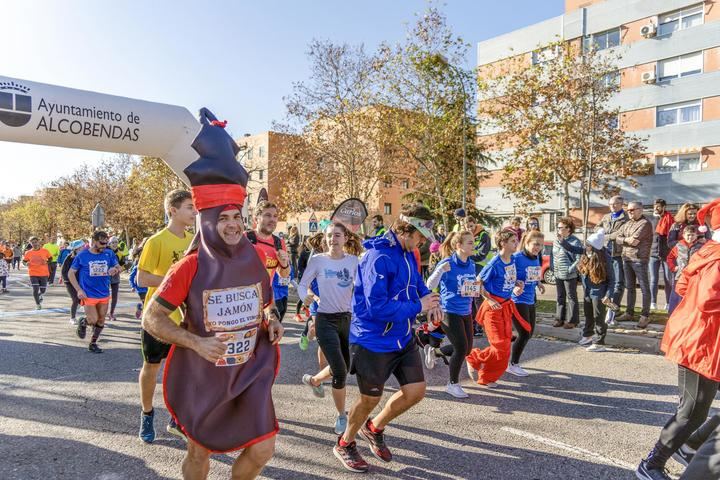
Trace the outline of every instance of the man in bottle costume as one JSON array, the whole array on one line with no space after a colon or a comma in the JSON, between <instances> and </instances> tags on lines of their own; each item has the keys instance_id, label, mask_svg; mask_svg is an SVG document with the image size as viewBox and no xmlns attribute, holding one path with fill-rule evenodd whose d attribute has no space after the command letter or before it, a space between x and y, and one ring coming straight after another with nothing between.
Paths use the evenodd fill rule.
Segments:
<instances>
[{"instance_id":1,"label":"man in bottle costume","mask_svg":"<svg viewBox=\"0 0 720 480\"><path fill-rule=\"evenodd\" d=\"M165 402L171 414L188 439L188 450L182 466L184 479L207 479L210 454L244 449L233 465L233 479L255 479L274 452L275 436L279 429L270 392L279 367L279 341L284 332L272 300L272 291L263 256L245 237L241 209L246 196L247 173L235 158L239 148L210 111L203 109L200 113L202 128L192 145L201 157L183 170L190 180L194 204L199 213L200 228L187 255L173 266L156 292L143 321L143 327L159 339L173 345L167 360L163 379ZM183 322L179 327L168 316L179 306L186 308Z\"/></svg>"}]
</instances>

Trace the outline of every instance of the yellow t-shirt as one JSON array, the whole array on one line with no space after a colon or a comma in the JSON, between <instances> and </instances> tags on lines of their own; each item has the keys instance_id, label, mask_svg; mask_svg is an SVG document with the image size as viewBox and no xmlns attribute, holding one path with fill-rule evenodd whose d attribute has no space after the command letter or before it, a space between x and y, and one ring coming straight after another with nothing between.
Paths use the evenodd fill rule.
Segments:
<instances>
[{"instance_id":1,"label":"yellow t-shirt","mask_svg":"<svg viewBox=\"0 0 720 480\"><path fill-rule=\"evenodd\" d=\"M156 233L147 240L142 251L138 265L138 270L143 270L153 275L164 276L173 264L182 258L184 253L191 243L193 236L191 233L186 231L184 238L180 238L165 228ZM158 287L148 287L144 308L146 308L155 292ZM179 310L175 310L169 317L179 325L183 319Z\"/></svg>"}]
</instances>

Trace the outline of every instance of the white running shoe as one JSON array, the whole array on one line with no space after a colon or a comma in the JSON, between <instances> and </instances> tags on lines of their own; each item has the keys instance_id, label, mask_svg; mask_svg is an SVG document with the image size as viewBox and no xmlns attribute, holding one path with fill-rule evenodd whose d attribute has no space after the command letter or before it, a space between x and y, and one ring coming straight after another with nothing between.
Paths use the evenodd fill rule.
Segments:
<instances>
[{"instance_id":1,"label":"white running shoe","mask_svg":"<svg viewBox=\"0 0 720 480\"><path fill-rule=\"evenodd\" d=\"M592 337L583 337L579 340L578 344L581 346L583 346L590 345L592 342Z\"/></svg>"},{"instance_id":2,"label":"white running shoe","mask_svg":"<svg viewBox=\"0 0 720 480\"><path fill-rule=\"evenodd\" d=\"M424 362L425 366L429 369L433 369L435 365L436 361L436 357L435 355L434 348L428 344L423 347L424 353Z\"/></svg>"},{"instance_id":3,"label":"white running shoe","mask_svg":"<svg viewBox=\"0 0 720 480\"><path fill-rule=\"evenodd\" d=\"M69 324L72 326L77 326L78 324L78 322L76 318L72 318L69 320Z\"/></svg>"},{"instance_id":4,"label":"white running shoe","mask_svg":"<svg viewBox=\"0 0 720 480\"><path fill-rule=\"evenodd\" d=\"M595 344L593 344L587 348L587 351L592 352L603 352L607 351L607 349L605 345Z\"/></svg>"},{"instance_id":5,"label":"white running shoe","mask_svg":"<svg viewBox=\"0 0 720 480\"><path fill-rule=\"evenodd\" d=\"M470 379L474 381L476 381L476 372L477 372L466 360L466 365L468 374Z\"/></svg>"},{"instance_id":6,"label":"white running shoe","mask_svg":"<svg viewBox=\"0 0 720 480\"><path fill-rule=\"evenodd\" d=\"M657 304L653 302L650 305L650 309L653 310L657 310Z\"/></svg>"},{"instance_id":7,"label":"white running shoe","mask_svg":"<svg viewBox=\"0 0 720 480\"><path fill-rule=\"evenodd\" d=\"M479 384L482 386L488 388L497 388L498 386L499 385L495 382L489 382L491 383L483 384Z\"/></svg>"},{"instance_id":8,"label":"white running shoe","mask_svg":"<svg viewBox=\"0 0 720 480\"><path fill-rule=\"evenodd\" d=\"M310 387L314 396L318 398L324 398L325 394L323 384L316 386L312 384L312 375L306 374L302 378L302 383Z\"/></svg>"},{"instance_id":9,"label":"white running shoe","mask_svg":"<svg viewBox=\"0 0 720 480\"><path fill-rule=\"evenodd\" d=\"M529 373L522 368L519 364L513 364L511 363L508 367L506 371L511 374L515 376L521 377L525 377L529 375Z\"/></svg>"},{"instance_id":10,"label":"white running shoe","mask_svg":"<svg viewBox=\"0 0 720 480\"><path fill-rule=\"evenodd\" d=\"M462 388L459 383L448 383L445 391L452 396L456 398L468 398L469 396Z\"/></svg>"}]
</instances>

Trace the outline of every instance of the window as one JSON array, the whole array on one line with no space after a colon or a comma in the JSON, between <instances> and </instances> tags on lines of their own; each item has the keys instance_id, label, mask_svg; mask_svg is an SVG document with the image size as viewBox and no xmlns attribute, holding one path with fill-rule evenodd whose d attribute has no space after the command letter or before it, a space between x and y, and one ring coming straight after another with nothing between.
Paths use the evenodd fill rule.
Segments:
<instances>
[{"instance_id":1,"label":"window","mask_svg":"<svg viewBox=\"0 0 720 480\"><path fill-rule=\"evenodd\" d=\"M387 178L383 179L383 186L386 188L391 188L392 186L392 181L390 178Z\"/></svg>"},{"instance_id":2,"label":"window","mask_svg":"<svg viewBox=\"0 0 720 480\"><path fill-rule=\"evenodd\" d=\"M703 23L704 4L700 4L665 14L660 16L657 35L659 36L668 35L676 31L694 27Z\"/></svg>"},{"instance_id":3,"label":"window","mask_svg":"<svg viewBox=\"0 0 720 480\"><path fill-rule=\"evenodd\" d=\"M620 85L620 80L621 76L619 71L616 71L605 74L602 78L601 81L604 86L609 87L616 87Z\"/></svg>"},{"instance_id":4,"label":"window","mask_svg":"<svg viewBox=\"0 0 720 480\"><path fill-rule=\"evenodd\" d=\"M697 122L701 121L701 100L697 100L691 102L662 106L657 107L656 124L657 127L678 124Z\"/></svg>"},{"instance_id":5,"label":"window","mask_svg":"<svg viewBox=\"0 0 720 480\"><path fill-rule=\"evenodd\" d=\"M262 169L258 171L258 178L259 180L263 180L264 176L264 169L263 171Z\"/></svg>"},{"instance_id":6,"label":"window","mask_svg":"<svg viewBox=\"0 0 720 480\"><path fill-rule=\"evenodd\" d=\"M247 154L247 158L248 160L252 160L253 158L253 147L248 147Z\"/></svg>"},{"instance_id":7,"label":"window","mask_svg":"<svg viewBox=\"0 0 720 480\"><path fill-rule=\"evenodd\" d=\"M391 215L392 213L392 204L390 203L384 203L384 214L387 215Z\"/></svg>"},{"instance_id":8,"label":"window","mask_svg":"<svg viewBox=\"0 0 720 480\"><path fill-rule=\"evenodd\" d=\"M403 180L402 183L402 188L404 189L408 189L409 187L409 181L407 180Z\"/></svg>"},{"instance_id":9,"label":"window","mask_svg":"<svg viewBox=\"0 0 720 480\"><path fill-rule=\"evenodd\" d=\"M692 154L681 155L659 156L656 157L655 170L655 174L662 174L680 172L701 171L701 161L699 152Z\"/></svg>"},{"instance_id":10,"label":"window","mask_svg":"<svg viewBox=\"0 0 720 480\"><path fill-rule=\"evenodd\" d=\"M596 50L601 50L614 47L620 45L620 27L618 27L613 29L598 33L588 36L583 39L583 46L584 50L588 50L593 47Z\"/></svg>"},{"instance_id":11,"label":"window","mask_svg":"<svg viewBox=\"0 0 720 480\"><path fill-rule=\"evenodd\" d=\"M558 53L557 49L553 47L546 47L542 49L532 52L532 64L534 65L546 62L556 57L557 57Z\"/></svg>"},{"instance_id":12,"label":"window","mask_svg":"<svg viewBox=\"0 0 720 480\"><path fill-rule=\"evenodd\" d=\"M259 146L259 150L258 154L260 158L264 158L265 154L265 147L263 146Z\"/></svg>"},{"instance_id":13,"label":"window","mask_svg":"<svg viewBox=\"0 0 720 480\"><path fill-rule=\"evenodd\" d=\"M676 78L702 73L703 67L703 51L690 54L665 59L658 62L658 81L665 81Z\"/></svg>"}]
</instances>

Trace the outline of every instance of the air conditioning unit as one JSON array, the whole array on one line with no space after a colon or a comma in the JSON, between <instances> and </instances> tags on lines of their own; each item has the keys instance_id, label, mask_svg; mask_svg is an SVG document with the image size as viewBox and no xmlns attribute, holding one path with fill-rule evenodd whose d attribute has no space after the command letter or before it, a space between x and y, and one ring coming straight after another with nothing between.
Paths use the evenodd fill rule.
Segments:
<instances>
[{"instance_id":1,"label":"air conditioning unit","mask_svg":"<svg viewBox=\"0 0 720 480\"><path fill-rule=\"evenodd\" d=\"M654 84L656 81L656 75L655 71L646 71L648 72L643 72L641 78L643 83L650 84Z\"/></svg>"},{"instance_id":2,"label":"air conditioning unit","mask_svg":"<svg viewBox=\"0 0 720 480\"><path fill-rule=\"evenodd\" d=\"M656 36L657 32L657 28L655 24L656 23L651 22L641 27L640 32L642 36L646 38L650 38Z\"/></svg>"}]
</instances>

